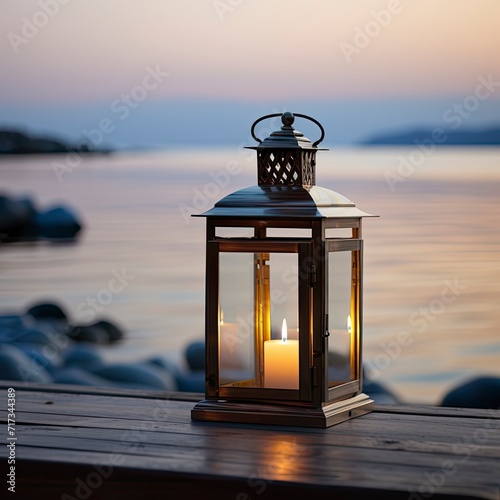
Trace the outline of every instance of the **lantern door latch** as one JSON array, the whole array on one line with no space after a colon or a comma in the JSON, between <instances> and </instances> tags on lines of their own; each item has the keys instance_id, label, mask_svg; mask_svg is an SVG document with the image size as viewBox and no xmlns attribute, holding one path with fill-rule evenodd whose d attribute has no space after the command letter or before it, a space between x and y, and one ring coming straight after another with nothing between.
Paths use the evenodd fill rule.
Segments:
<instances>
[{"instance_id":1,"label":"lantern door latch","mask_svg":"<svg viewBox=\"0 0 500 500\"><path fill-rule=\"evenodd\" d=\"M322 334L323 338L326 338L330 336L329 325L329 316L327 312L325 315L325 329Z\"/></svg>"}]
</instances>

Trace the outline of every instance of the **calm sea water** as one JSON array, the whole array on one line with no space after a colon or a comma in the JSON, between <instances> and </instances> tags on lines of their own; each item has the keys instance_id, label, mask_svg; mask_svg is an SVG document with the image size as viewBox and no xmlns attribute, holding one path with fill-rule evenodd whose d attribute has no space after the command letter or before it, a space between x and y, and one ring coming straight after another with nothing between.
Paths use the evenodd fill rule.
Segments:
<instances>
[{"instance_id":1,"label":"calm sea water","mask_svg":"<svg viewBox=\"0 0 500 500\"><path fill-rule=\"evenodd\" d=\"M500 374L500 149L441 149L427 156L410 149L342 149L318 154L318 184L344 194L365 211L381 217L364 221L365 258L364 319L365 337L364 354L371 376L388 385L404 402L437 403L447 389L475 374ZM188 343L204 338L204 219L191 218L189 214L202 212L227 193L256 183L256 162L252 152L235 150L196 150L114 155L84 159L78 164L65 165L65 157L2 158L0 162L1 189L10 194L32 196L40 208L62 203L74 207L86 226L78 245L17 244L0 247L0 312L18 311L41 299L60 302L74 321L82 323L104 317L120 323L128 334L121 346L106 348L109 359L142 359L154 353L178 357ZM107 291L116 272L122 276L123 289L110 295Z\"/></svg>"}]
</instances>

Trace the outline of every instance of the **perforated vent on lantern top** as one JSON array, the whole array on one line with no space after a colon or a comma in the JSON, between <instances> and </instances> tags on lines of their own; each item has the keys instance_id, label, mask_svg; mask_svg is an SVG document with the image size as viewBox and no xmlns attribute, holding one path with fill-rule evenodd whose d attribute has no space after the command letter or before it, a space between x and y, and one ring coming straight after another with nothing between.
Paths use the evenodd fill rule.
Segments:
<instances>
[{"instance_id":1,"label":"perforated vent on lantern top","mask_svg":"<svg viewBox=\"0 0 500 500\"><path fill-rule=\"evenodd\" d=\"M288 151L258 151L258 185L270 185L311 186L315 185L315 151Z\"/></svg>"},{"instance_id":2,"label":"perforated vent on lantern top","mask_svg":"<svg viewBox=\"0 0 500 500\"><path fill-rule=\"evenodd\" d=\"M280 130L274 132L268 137L262 141L254 134L255 125L262 120L279 115L267 115L261 118L254 123L251 130L252 136L260 145L247 148L257 150L258 170L258 185L263 186L274 186L272 185L310 187L315 185L315 171L317 146L324 136L323 127L315 120L300 114L295 115L289 112L285 112L280 116L283 124ZM313 143L300 132L293 128L295 116L304 117L315 122L320 127L322 135L319 140Z\"/></svg>"}]
</instances>

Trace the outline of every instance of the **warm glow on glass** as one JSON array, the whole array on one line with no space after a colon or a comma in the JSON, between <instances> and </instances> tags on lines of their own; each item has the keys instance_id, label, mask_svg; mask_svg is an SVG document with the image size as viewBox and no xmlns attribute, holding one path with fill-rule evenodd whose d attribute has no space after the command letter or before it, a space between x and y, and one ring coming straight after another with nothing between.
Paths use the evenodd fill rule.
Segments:
<instances>
[{"instance_id":1,"label":"warm glow on glass","mask_svg":"<svg viewBox=\"0 0 500 500\"><path fill-rule=\"evenodd\" d=\"M228 369L242 369L243 365L241 361L241 355L238 350L239 342L239 337L238 335L239 327L238 323L224 322L224 314L221 309L219 327L219 350L220 364L222 373Z\"/></svg>"},{"instance_id":2,"label":"warm glow on glass","mask_svg":"<svg viewBox=\"0 0 500 500\"><path fill-rule=\"evenodd\" d=\"M351 334L352 332L352 326L351 317L352 316L348 315L347 320L347 330L348 334Z\"/></svg>"}]
</instances>

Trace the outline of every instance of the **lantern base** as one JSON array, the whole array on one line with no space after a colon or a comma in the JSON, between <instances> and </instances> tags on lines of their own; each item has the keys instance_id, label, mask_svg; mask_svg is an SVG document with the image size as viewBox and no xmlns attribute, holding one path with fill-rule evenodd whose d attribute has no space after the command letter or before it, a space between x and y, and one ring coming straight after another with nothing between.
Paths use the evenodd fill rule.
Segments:
<instances>
[{"instance_id":1,"label":"lantern base","mask_svg":"<svg viewBox=\"0 0 500 500\"><path fill-rule=\"evenodd\" d=\"M249 402L236 402L225 400L205 400L198 403L191 411L192 420L219 422L226 422L311 427L326 428L373 411L373 400L363 392L353 397L317 408L313 408L305 406L296 406Z\"/></svg>"}]
</instances>

